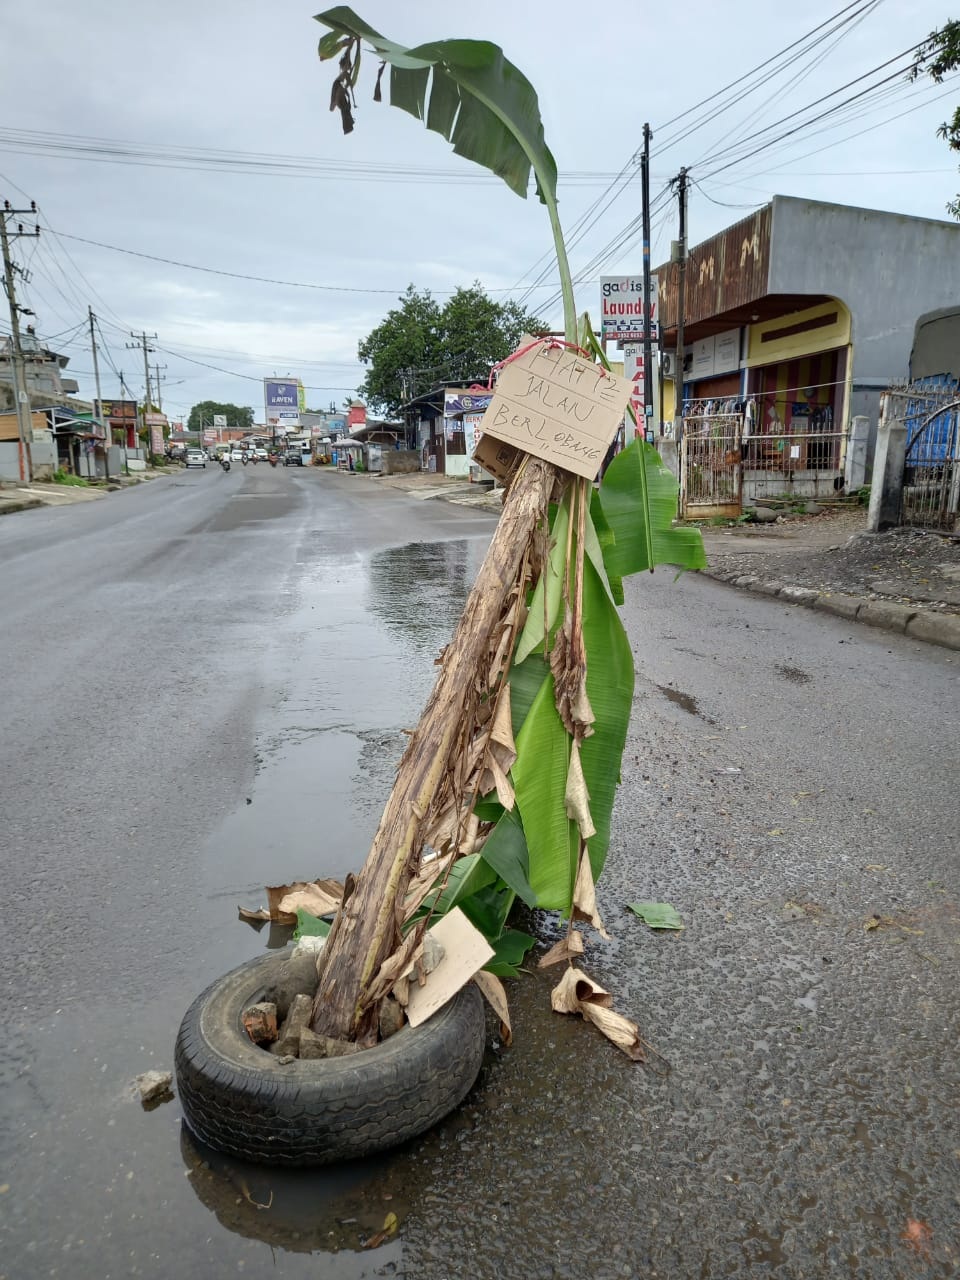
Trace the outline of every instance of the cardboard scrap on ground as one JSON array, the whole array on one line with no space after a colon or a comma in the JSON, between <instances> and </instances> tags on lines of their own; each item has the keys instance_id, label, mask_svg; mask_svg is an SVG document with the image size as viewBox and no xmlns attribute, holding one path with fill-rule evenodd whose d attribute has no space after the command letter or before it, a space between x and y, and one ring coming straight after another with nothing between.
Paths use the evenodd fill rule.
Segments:
<instances>
[{"instance_id":1,"label":"cardboard scrap on ground","mask_svg":"<svg viewBox=\"0 0 960 1280\"><path fill-rule=\"evenodd\" d=\"M593 480L620 425L634 384L555 341L545 339L505 365L500 373L494 397L481 420L483 433L573 473Z\"/></svg>"},{"instance_id":2,"label":"cardboard scrap on ground","mask_svg":"<svg viewBox=\"0 0 960 1280\"><path fill-rule=\"evenodd\" d=\"M296 914L298 907L318 917L337 911L343 897L344 887L341 882L331 879L325 879L312 882L296 882L286 885L266 887L268 908L254 911L239 907L239 918L250 921L270 921L287 924L295 924L298 920Z\"/></svg>"},{"instance_id":3,"label":"cardboard scrap on ground","mask_svg":"<svg viewBox=\"0 0 960 1280\"><path fill-rule=\"evenodd\" d=\"M551 994L551 1005L556 1013L580 1013L584 1019L593 1023L601 1032L634 1061L645 1062L646 1055L639 1036L639 1030L636 1024L611 1008L612 998L606 990L595 983L581 970L570 967Z\"/></svg>"},{"instance_id":4,"label":"cardboard scrap on ground","mask_svg":"<svg viewBox=\"0 0 960 1280\"><path fill-rule=\"evenodd\" d=\"M417 1027L445 1004L474 977L495 954L494 950L459 908L455 908L435 924L429 931L443 950L443 957L421 985L415 980L411 980L406 1011L410 1026Z\"/></svg>"}]
</instances>

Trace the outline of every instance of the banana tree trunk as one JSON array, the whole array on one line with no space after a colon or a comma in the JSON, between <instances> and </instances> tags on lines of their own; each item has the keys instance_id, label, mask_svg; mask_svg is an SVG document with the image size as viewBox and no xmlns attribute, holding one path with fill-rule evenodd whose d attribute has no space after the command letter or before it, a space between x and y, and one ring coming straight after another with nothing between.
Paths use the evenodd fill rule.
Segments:
<instances>
[{"instance_id":1,"label":"banana tree trunk","mask_svg":"<svg viewBox=\"0 0 960 1280\"><path fill-rule=\"evenodd\" d=\"M474 685L475 672L489 651L492 634L539 520L544 519L557 476L555 467L529 456L505 496L501 517L453 637L443 654L440 674L403 757L367 859L338 914L322 954L312 1020L315 1032L338 1039L372 1043L376 1036L377 1009L364 998L382 963L399 947L403 900L422 848L423 834L438 790L446 774Z\"/></svg>"}]
</instances>

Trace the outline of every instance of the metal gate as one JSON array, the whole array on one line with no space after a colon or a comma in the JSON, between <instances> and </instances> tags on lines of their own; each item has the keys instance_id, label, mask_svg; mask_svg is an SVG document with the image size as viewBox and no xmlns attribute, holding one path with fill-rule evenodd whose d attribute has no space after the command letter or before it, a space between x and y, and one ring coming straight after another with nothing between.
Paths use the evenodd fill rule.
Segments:
<instances>
[{"instance_id":1,"label":"metal gate","mask_svg":"<svg viewBox=\"0 0 960 1280\"><path fill-rule=\"evenodd\" d=\"M957 530L960 507L960 381L944 376L919 379L904 388L888 392L887 410L906 425L906 452L901 503L901 524L952 532Z\"/></svg>"},{"instance_id":2,"label":"metal gate","mask_svg":"<svg viewBox=\"0 0 960 1280\"><path fill-rule=\"evenodd\" d=\"M684 407L680 459L681 512L684 519L703 519L718 516L736 518L742 513L742 477L741 454L742 416L739 412L727 413L709 412L710 401L689 401Z\"/></svg>"}]
</instances>

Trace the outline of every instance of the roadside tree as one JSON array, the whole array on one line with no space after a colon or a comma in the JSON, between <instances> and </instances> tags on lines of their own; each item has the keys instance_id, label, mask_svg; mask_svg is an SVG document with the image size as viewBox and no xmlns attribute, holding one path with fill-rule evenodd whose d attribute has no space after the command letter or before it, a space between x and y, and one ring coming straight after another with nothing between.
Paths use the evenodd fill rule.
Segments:
<instances>
[{"instance_id":1,"label":"roadside tree","mask_svg":"<svg viewBox=\"0 0 960 1280\"><path fill-rule=\"evenodd\" d=\"M950 73L960 68L960 20L950 20L940 29L933 32L919 48L917 60L912 70L913 79L922 74L927 74L938 84ZM960 106L958 106L950 120L943 123L938 130L938 136L943 138L951 149L960 152ZM956 198L948 203L947 210L960 221L960 193Z\"/></svg>"},{"instance_id":2,"label":"roadside tree","mask_svg":"<svg viewBox=\"0 0 960 1280\"><path fill-rule=\"evenodd\" d=\"M420 290L411 284L396 306L358 346L358 359L369 368L358 392L373 408L388 415L396 415L403 403L442 381L469 380L487 376L490 367L515 349L521 334L528 331L537 335L545 330L542 322L512 301L501 303L491 298L477 282L468 288L458 288L442 307L428 290Z\"/></svg>"},{"instance_id":3,"label":"roadside tree","mask_svg":"<svg viewBox=\"0 0 960 1280\"><path fill-rule=\"evenodd\" d=\"M201 426L212 427L214 414L226 416L230 428L248 429L254 425L254 410L250 407L243 407L230 403L205 401L192 406L185 429L196 432Z\"/></svg>"}]
</instances>

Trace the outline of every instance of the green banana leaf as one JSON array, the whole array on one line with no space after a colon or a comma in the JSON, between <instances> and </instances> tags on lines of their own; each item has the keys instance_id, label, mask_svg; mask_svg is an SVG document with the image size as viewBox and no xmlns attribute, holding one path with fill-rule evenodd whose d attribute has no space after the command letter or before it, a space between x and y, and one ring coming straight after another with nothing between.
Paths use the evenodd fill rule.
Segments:
<instances>
[{"instance_id":1,"label":"green banana leaf","mask_svg":"<svg viewBox=\"0 0 960 1280\"><path fill-rule=\"evenodd\" d=\"M555 709L553 676L547 672L517 736L518 758L511 771L529 859L528 879L539 906L569 912L579 852L579 836L575 825L567 818L564 800L571 740ZM587 661L587 693L596 718L594 733L581 743L581 761L590 799L590 811L597 832L587 843L594 879L600 877L609 844L610 824L633 697L634 673L631 649L618 613L599 572L588 557L584 561L583 627Z\"/></svg>"},{"instance_id":2,"label":"green banana leaf","mask_svg":"<svg viewBox=\"0 0 960 1280\"><path fill-rule=\"evenodd\" d=\"M610 572L608 561L608 554L611 550L615 540L613 531L606 518L598 492L594 490L591 496L590 516L593 529L599 544L604 573L609 584L614 604L623 605L625 600L622 578Z\"/></svg>"},{"instance_id":3,"label":"green banana leaf","mask_svg":"<svg viewBox=\"0 0 960 1280\"><path fill-rule=\"evenodd\" d=\"M617 455L606 470L598 492L602 510L614 538L613 545L603 547L608 576L614 578L653 568L656 564L672 564L684 569L701 569L707 565L700 530L693 528L673 528L677 505L677 482L654 448L638 438Z\"/></svg>"},{"instance_id":4,"label":"green banana leaf","mask_svg":"<svg viewBox=\"0 0 960 1280\"><path fill-rule=\"evenodd\" d=\"M529 882L536 896L537 906L569 912L579 853L579 831L566 815L565 794L572 741L555 707L553 675L548 674L535 698L516 740L517 758L511 774L529 854Z\"/></svg>"},{"instance_id":5,"label":"green banana leaf","mask_svg":"<svg viewBox=\"0 0 960 1280\"><path fill-rule=\"evenodd\" d=\"M511 707L513 734L516 740L536 697L550 671L549 665L541 652L534 652L518 665L514 665L511 669L509 677L511 688Z\"/></svg>"},{"instance_id":6,"label":"green banana leaf","mask_svg":"<svg viewBox=\"0 0 960 1280\"><path fill-rule=\"evenodd\" d=\"M496 884L497 875L490 865L482 860L479 853L466 855L457 860L451 868L444 889L431 892L411 919L410 924L419 921L429 912L441 916L461 904L463 900Z\"/></svg>"},{"instance_id":7,"label":"green banana leaf","mask_svg":"<svg viewBox=\"0 0 960 1280\"><path fill-rule=\"evenodd\" d=\"M499 938L491 942L495 952L494 957L484 966L485 970L499 977L515 977L519 975L519 967L527 953L535 943L535 939L530 935L520 930L505 928Z\"/></svg>"},{"instance_id":8,"label":"green banana leaf","mask_svg":"<svg viewBox=\"0 0 960 1280\"><path fill-rule=\"evenodd\" d=\"M542 648L545 636L545 625L551 631L557 621L566 573L567 543L570 515L571 491L568 487L568 493L555 512L550 534L550 547L547 559L533 592L526 621L514 651L513 664L520 665L535 649ZM546 596L546 612L544 602Z\"/></svg>"},{"instance_id":9,"label":"green banana leaf","mask_svg":"<svg viewBox=\"0 0 960 1280\"><path fill-rule=\"evenodd\" d=\"M499 176L517 194L526 199L532 165L536 175L538 192L544 204L556 199L557 163L546 145L536 90L519 69L506 58L498 46L487 41L454 39L427 43L414 48L403 48L368 25L348 6L337 6L315 16L331 32L320 40L318 51L322 60L341 56L343 37L358 38L369 44L380 58L390 64L390 101L451 142L455 153L477 163Z\"/></svg>"},{"instance_id":10,"label":"green banana leaf","mask_svg":"<svg viewBox=\"0 0 960 1280\"><path fill-rule=\"evenodd\" d=\"M590 809L596 831L587 844L594 881L600 877L608 851L611 819L633 699L634 671L632 651L619 614L599 574L587 558L584 563L583 628L587 662L587 693L595 716L594 733L581 742L581 761L590 799Z\"/></svg>"},{"instance_id":11,"label":"green banana leaf","mask_svg":"<svg viewBox=\"0 0 960 1280\"><path fill-rule=\"evenodd\" d=\"M501 811L497 824L487 838L480 850L478 855L515 894L528 906L533 907L537 905L536 895L529 881L529 856L525 837L520 817L515 806L512 811Z\"/></svg>"}]
</instances>

